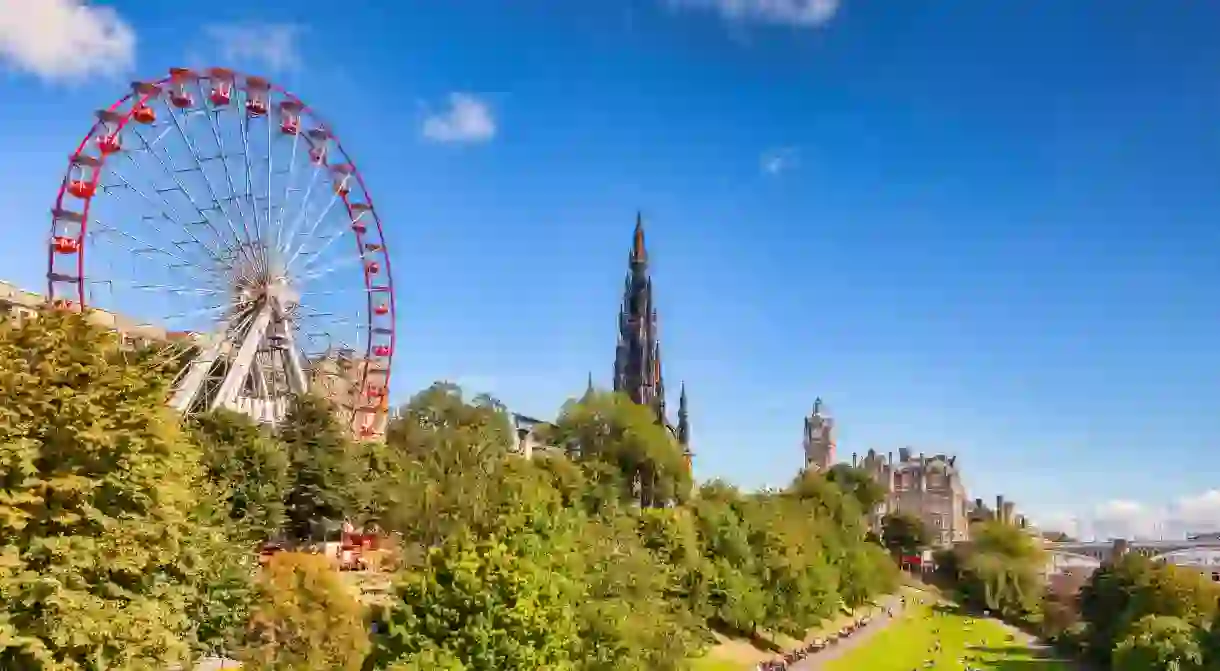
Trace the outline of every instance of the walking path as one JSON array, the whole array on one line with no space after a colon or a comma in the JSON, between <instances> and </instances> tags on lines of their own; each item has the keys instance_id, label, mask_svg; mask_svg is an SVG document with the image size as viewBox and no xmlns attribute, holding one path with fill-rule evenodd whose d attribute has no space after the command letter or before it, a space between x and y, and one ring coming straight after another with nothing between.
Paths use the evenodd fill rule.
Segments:
<instances>
[{"instance_id":1,"label":"walking path","mask_svg":"<svg viewBox=\"0 0 1220 671\"><path fill-rule=\"evenodd\" d=\"M853 635L810 655L804 659L790 666L790 671L817 671L824 664L836 659L868 642L878 633L904 616L902 597L891 597L889 601L883 605L879 614L864 627L856 631ZM893 614L892 618L885 609L892 609Z\"/></svg>"},{"instance_id":2,"label":"walking path","mask_svg":"<svg viewBox=\"0 0 1220 671\"><path fill-rule=\"evenodd\" d=\"M875 634L884 629L903 615L903 604L901 596L892 596L881 606L877 615L866 625L849 637L842 639L837 643L826 647L789 666L788 671L816 671L823 664L835 659L852 650L871 639ZM888 614L887 610L893 610L893 618Z\"/></svg>"}]
</instances>

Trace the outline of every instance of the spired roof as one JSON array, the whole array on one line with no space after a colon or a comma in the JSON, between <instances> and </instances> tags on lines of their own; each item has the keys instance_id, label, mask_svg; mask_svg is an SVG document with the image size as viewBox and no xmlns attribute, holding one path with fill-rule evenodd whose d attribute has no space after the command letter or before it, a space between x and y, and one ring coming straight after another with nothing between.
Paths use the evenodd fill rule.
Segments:
<instances>
[{"instance_id":1,"label":"spired roof","mask_svg":"<svg viewBox=\"0 0 1220 671\"><path fill-rule=\"evenodd\" d=\"M648 265L648 259L642 215L637 211L629 258L629 264L618 322L619 330L614 367L613 390L627 395L633 402L652 408L659 423L667 427L684 447L688 446L690 431L685 392L680 400L679 420L676 426L670 424L667 418L664 379L657 312L653 298L653 285Z\"/></svg>"}]
</instances>

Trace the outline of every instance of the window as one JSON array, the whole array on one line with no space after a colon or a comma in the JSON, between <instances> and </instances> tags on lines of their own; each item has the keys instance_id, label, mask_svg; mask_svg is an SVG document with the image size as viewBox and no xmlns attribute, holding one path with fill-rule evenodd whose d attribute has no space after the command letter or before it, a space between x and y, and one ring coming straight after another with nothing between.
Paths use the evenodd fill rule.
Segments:
<instances>
[{"instance_id":1,"label":"window","mask_svg":"<svg viewBox=\"0 0 1220 671\"><path fill-rule=\"evenodd\" d=\"M944 515L940 514L933 514L933 526L937 529L945 529L945 524Z\"/></svg>"}]
</instances>

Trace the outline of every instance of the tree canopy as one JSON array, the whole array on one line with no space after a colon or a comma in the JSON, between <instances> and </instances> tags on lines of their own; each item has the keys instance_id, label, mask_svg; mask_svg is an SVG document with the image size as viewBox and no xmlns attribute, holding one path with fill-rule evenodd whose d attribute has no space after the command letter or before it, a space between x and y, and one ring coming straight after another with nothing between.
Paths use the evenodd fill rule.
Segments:
<instances>
[{"instance_id":1,"label":"tree canopy","mask_svg":"<svg viewBox=\"0 0 1220 671\"><path fill-rule=\"evenodd\" d=\"M0 328L0 553L0 667L36 671L162 671L209 651L240 656L252 668L313 668L624 671L641 668L679 671L721 631L752 634L764 629L799 635L826 619L896 588L898 573L885 551L864 533L875 494L858 472L802 473L782 490L747 493L720 481L694 491L680 445L650 411L617 394L595 392L565 405L544 436L552 447L528 459L512 452L514 428L503 405L488 396L467 397L454 385L439 382L411 398L390 422L384 442L354 442L326 400L306 394L294 399L287 416L273 431L225 410L183 419L165 405L169 379L153 354L123 352L116 338L77 313L50 311L39 320ZM322 556L285 552L256 569L259 542L281 535L307 542L342 519L378 526L395 547L394 584L371 608L356 599L344 577Z\"/></svg>"},{"instance_id":2,"label":"tree canopy","mask_svg":"<svg viewBox=\"0 0 1220 671\"><path fill-rule=\"evenodd\" d=\"M177 416L164 403L167 380L156 369L124 356L114 335L95 326L80 314L49 309L39 319L0 325L0 479L0 668L46 671L154 668L185 661L201 645L200 632L215 614L209 592L226 566L224 530L211 510L201 451L181 428Z\"/></svg>"}]
</instances>

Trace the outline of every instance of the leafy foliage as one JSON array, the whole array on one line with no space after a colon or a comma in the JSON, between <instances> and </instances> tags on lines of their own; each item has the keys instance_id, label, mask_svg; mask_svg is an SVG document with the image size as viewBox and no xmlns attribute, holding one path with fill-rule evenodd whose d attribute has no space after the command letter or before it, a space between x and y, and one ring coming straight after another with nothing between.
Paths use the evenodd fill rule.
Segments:
<instances>
[{"instance_id":1,"label":"leafy foliage","mask_svg":"<svg viewBox=\"0 0 1220 671\"><path fill-rule=\"evenodd\" d=\"M884 545L895 555L911 555L919 553L930 545L931 536L929 531L921 518L910 513L901 511L883 516L881 538Z\"/></svg>"},{"instance_id":2,"label":"leafy foliage","mask_svg":"<svg viewBox=\"0 0 1220 671\"><path fill-rule=\"evenodd\" d=\"M681 501L689 481L675 443L648 411L611 394L592 394L566 405L547 442L568 447L568 454L538 453L529 461L508 453L504 411L490 398L465 401L456 386L436 385L412 399L388 429L387 448L404 466L385 478L387 528L403 536L409 561L394 600L380 611L373 664L378 668L417 668L425 664L465 669L562 667L594 671L686 669L687 659L710 641L712 628L749 632L776 629L798 634L849 607L896 588L898 571L883 549L865 540L861 501L822 475L806 472L785 491L746 495L723 483L708 483L685 505L662 507L632 504ZM640 473L656 476L656 485L640 493L629 484Z\"/></svg>"},{"instance_id":3,"label":"leafy foliage","mask_svg":"<svg viewBox=\"0 0 1220 671\"><path fill-rule=\"evenodd\" d=\"M1081 591L1079 601L1081 618L1087 623L1085 646L1090 656L1101 663L1118 662L1116 649L1131 636L1137 638L1130 644L1132 658L1144 659L1149 647L1164 647L1164 641L1178 641L1178 623L1182 623L1201 636L1208 631L1217 615L1217 599L1220 595L1220 589L1200 572L1168 564L1157 563L1136 554L1127 554L1117 561L1099 568ZM1153 615L1160 619L1145 621Z\"/></svg>"},{"instance_id":4,"label":"leafy foliage","mask_svg":"<svg viewBox=\"0 0 1220 671\"><path fill-rule=\"evenodd\" d=\"M258 583L258 598L252 611L247 639L240 655L244 668L253 671L292 669L296 671L356 671L362 667L370 646L364 620L364 608L325 556L301 553L284 552L273 556L261 573Z\"/></svg>"},{"instance_id":5,"label":"leafy foliage","mask_svg":"<svg viewBox=\"0 0 1220 671\"><path fill-rule=\"evenodd\" d=\"M199 642L192 616L210 620L209 590L215 564L226 562L208 552L224 545L223 530L211 525L200 451L180 429L177 417L164 404L166 381L156 370L123 357L115 336L92 325L84 314L48 310L37 320L0 327L0 465L0 668L46 671L85 669L151 669L186 660Z\"/></svg>"},{"instance_id":6,"label":"leafy foliage","mask_svg":"<svg viewBox=\"0 0 1220 671\"><path fill-rule=\"evenodd\" d=\"M595 391L578 401L571 401L564 406L549 438L553 444L572 447L582 462L598 462L613 467L621 476L620 484L627 485L638 479L638 501L645 507L686 500L691 490L691 481L681 449L667 429L659 424L651 409L635 404L622 394Z\"/></svg>"},{"instance_id":7,"label":"leafy foliage","mask_svg":"<svg viewBox=\"0 0 1220 671\"><path fill-rule=\"evenodd\" d=\"M396 603L376 616L380 633L375 637L377 662L437 654L459 661L469 669L575 669L572 653L575 647L574 604L566 592L565 578L550 574L544 567L495 540L475 541L469 537L456 539L430 551L425 565L405 575L397 589Z\"/></svg>"},{"instance_id":8,"label":"leafy foliage","mask_svg":"<svg viewBox=\"0 0 1220 671\"><path fill-rule=\"evenodd\" d=\"M253 540L262 541L278 535L286 520L284 501L288 490L289 461L283 445L247 416L228 410L223 409L193 418L190 425L191 433L203 451L203 459L208 476L221 493L228 514Z\"/></svg>"},{"instance_id":9,"label":"leafy foliage","mask_svg":"<svg viewBox=\"0 0 1220 671\"><path fill-rule=\"evenodd\" d=\"M0 667L34 671L163 670L205 651L237 654L252 669L569 669L573 671L679 670L721 630L779 630L797 635L837 612L895 588L897 570L882 548L866 540L864 514L872 504L871 486L854 471L803 474L784 490L745 494L724 483L708 483L695 495L676 439L647 410L618 395L594 393L566 405L547 438L564 451L541 452L531 461L509 453L514 429L502 405L486 395L468 401L454 385L439 383L413 397L390 425L385 443L352 443L322 398L300 396L274 435L235 413L218 412L184 422L164 405L169 380L153 351L130 353L80 315L54 312L28 325L0 327L0 473ZM372 615L378 631L370 637L363 608L325 557L290 553L276 555L260 573L255 564L255 543L285 531L299 539L315 538L318 525L343 520L375 523L401 542L397 587Z\"/></svg>"},{"instance_id":10,"label":"leafy foliage","mask_svg":"<svg viewBox=\"0 0 1220 671\"><path fill-rule=\"evenodd\" d=\"M849 494L857 501L861 510L867 513L876 509L886 499L886 491L884 486L863 469L846 464L836 464L830 468L827 474L827 479L840 487L844 492Z\"/></svg>"},{"instance_id":11,"label":"leafy foliage","mask_svg":"<svg viewBox=\"0 0 1220 671\"><path fill-rule=\"evenodd\" d=\"M997 521L979 522L972 527L972 542L955 550L955 563L960 592L967 602L978 608L990 610L1011 621L1023 621L1038 613L1045 590L1044 571L1046 564L1045 554L1037 540L1015 525Z\"/></svg>"},{"instance_id":12,"label":"leafy foliage","mask_svg":"<svg viewBox=\"0 0 1220 671\"><path fill-rule=\"evenodd\" d=\"M357 516L366 507L361 495L367 491L361 462L343 429L337 422L329 404L325 399L311 395L302 395L295 398L280 429L279 435L289 458L290 475L285 502L289 531L299 540L314 538L320 523L333 522Z\"/></svg>"},{"instance_id":13,"label":"leafy foliage","mask_svg":"<svg viewBox=\"0 0 1220 671\"><path fill-rule=\"evenodd\" d=\"M1199 630L1182 619L1168 616L1147 615L1135 623L1129 635L1120 642L1114 652L1113 671L1202 671L1204 667L1204 657L1199 638Z\"/></svg>"}]
</instances>

